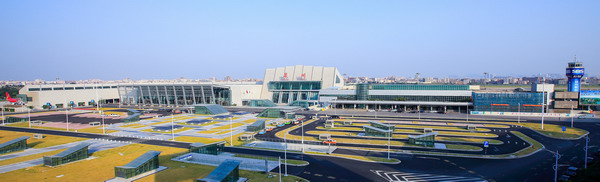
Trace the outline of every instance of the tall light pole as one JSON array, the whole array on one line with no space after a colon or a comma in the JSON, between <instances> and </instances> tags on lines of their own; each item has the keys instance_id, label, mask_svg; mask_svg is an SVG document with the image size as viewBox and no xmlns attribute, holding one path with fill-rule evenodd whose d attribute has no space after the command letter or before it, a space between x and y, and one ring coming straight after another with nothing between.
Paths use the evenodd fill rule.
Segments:
<instances>
[{"instance_id":1,"label":"tall light pole","mask_svg":"<svg viewBox=\"0 0 600 182\"><path fill-rule=\"evenodd\" d=\"M172 128L171 132L172 136L172 140L175 141L174 128L174 116L172 112L171 117L171 122Z\"/></svg>"},{"instance_id":2,"label":"tall light pole","mask_svg":"<svg viewBox=\"0 0 600 182\"><path fill-rule=\"evenodd\" d=\"M301 122L301 137L302 135L301 139L302 149L302 153L306 152L305 151L304 142L304 129L303 131L304 122L303 124L304 119L302 119Z\"/></svg>"},{"instance_id":3,"label":"tall light pole","mask_svg":"<svg viewBox=\"0 0 600 182\"><path fill-rule=\"evenodd\" d=\"M287 131L284 135L285 148L284 149L284 162L285 172L285 176L288 176L287 171L287 150L288 146L287 141L287 133L288 135Z\"/></svg>"},{"instance_id":4,"label":"tall light pole","mask_svg":"<svg viewBox=\"0 0 600 182\"><path fill-rule=\"evenodd\" d=\"M279 181L282 182L281 167L281 158L279 155L278 159L279 167Z\"/></svg>"},{"instance_id":5,"label":"tall light pole","mask_svg":"<svg viewBox=\"0 0 600 182\"><path fill-rule=\"evenodd\" d=\"M389 132L388 141L388 153L387 157L388 161L390 159L391 145L392 130L390 128Z\"/></svg>"},{"instance_id":6,"label":"tall light pole","mask_svg":"<svg viewBox=\"0 0 600 182\"><path fill-rule=\"evenodd\" d=\"M66 120L67 128L66 128L68 132L69 130L69 122L68 111L68 107L65 111Z\"/></svg>"},{"instance_id":7,"label":"tall light pole","mask_svg":"<svg viewBox=\"0 0 600 182\"><path fill-rule=\"evenodd\" d=\"M518 104L518 123L520 123L520 108L521 104L519 102Z\"/></svg>"},{"instance_id":8,"label":"tall light pole","mask_svg":"<svg viewBox=\"0 0 600 182\"><path fill-rule=\"evenodd\" d=\"M28 118L29 128L31 128L31 119L30 110L32 109L28 109Z\"/></svg>"},{"instance_id":9,"label":"tall light pole","mask_svg":"<svg viewBox=\"0 0 600 182\"><path fill-rule=\"evenodd\" d=\"M558 149L555 154L554 152L555 156L555 165L553 166L554 172L554 182L557 182L557 178L558 166L559 168L558 164L558 160L561 156L558 151Z\"/></svg>"},{"instance_id":10,"label":"tall light pole","mask_svg":"<svg viewBox=\"0 0 600 182\"><path fill-rule=\"evenodd\" d=\"M542 80L542 105L541 122L541 128L543 131L544 127L544 117L546 100L545 91L545 77L543 77Z\"/></svg>"},{"instance_id":11,"label":"tall light pole","mask_svg":"<svg viewBox=\"0 0 600 182\"><path fill-rule=\"evenodd\" d=\"M232 120L233 116L228 117L230 118L230 146L233 146L233 135L232 124Z\"/></svg>"},{"instance_id":12,"label":"tall light pole","mask_svg":"<svg viewBox=\"0 0 600 182\"><path fill-rule=\"evenodd\" d=\"M588 151L588 147L589 149L588 145L590 140L589 137L589 135L586 135L585 139L586 143L584 149L585 153L584 160L584 168L587 169L587 165Z\"/></svg>"},{"instance_id":13,"label":"tall light pole","mask_svg":"<svg viewBox=\"0 0 600 182\"><path fill-rule=\"evenodd\" d=\"M466 109L467 113L467 118L466 120L468 123L469 119L469 113L470 115L469 110L469 106L467 105L466 107L467 111Z\"/></svg>"},{"instance_id":14,"label":"tall light pole","mask_svg":"<svg viewBox=\"0 0 600 182\"><path fill-rule=\"evenodd\" d=\"M1 109L2 117L2 125L5 125L4 111L4 107L2 105Z\"/></svg>"},{"instance_id":15,"label":"tall light pole","mask_svg":"<svg viewBox=\"0 0 600 182\"><path fill-rule=\"evenodd\" d=\"M570 113L571 119L571 128L575 127L574 126L574 122L573 111L573 105L571 105L571 109Z\"/></svg>"}]
</instances>

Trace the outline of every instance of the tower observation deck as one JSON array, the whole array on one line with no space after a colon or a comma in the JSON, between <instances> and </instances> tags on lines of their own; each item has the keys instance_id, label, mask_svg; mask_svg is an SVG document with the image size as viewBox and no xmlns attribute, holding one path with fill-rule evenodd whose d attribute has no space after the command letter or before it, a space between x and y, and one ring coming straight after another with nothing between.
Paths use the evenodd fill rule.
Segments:
<instances>
[{"instance_id":1,"label":"tower observation deck","mask_svg":"<svg viewBox=\"0 0 600 182\"><path fill-rule=\"evenodd\" d=\"M569 65L566 69L566 75L568 78L568 83L567 87L569 92L579 92L581 83L580 84L581 79L584 75L584 68L582 62L571 62L567 64Z\"/></svg>"}]
</instances>

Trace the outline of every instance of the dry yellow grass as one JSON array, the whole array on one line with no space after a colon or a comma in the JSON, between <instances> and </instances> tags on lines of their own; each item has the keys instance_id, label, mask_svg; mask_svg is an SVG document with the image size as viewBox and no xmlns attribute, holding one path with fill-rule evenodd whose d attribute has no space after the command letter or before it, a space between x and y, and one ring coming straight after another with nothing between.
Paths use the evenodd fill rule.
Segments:
<instances>
[{"instance_id":1,"label":"dry yellow grass","mask_svg":"<svg viewBox=\"0 0 600 182\"><path fill-rule=\"evenodd\" d=\"M222 141L222 139L208 138L199 137L185 136L180 136L175 138L176 141L184 142L195 143L211 143L219 141Z\"/></svg>"},{"instance_id":2,"label":"dry yellow grass","mask_svg":"<svg viewBox=\"0 0 600 182\"><path fill-rule=\"evenodd\" d=\"M23 181L25 175L28 181L103 181L114 178L114 167L124 165L146 152L150 150L162 151L161 156L161 163L171 159L164 157L172 154L186 152L187 149L174 148L139 144L133 144L125 146L93 153L95 159L87 160L83 160L55 167L46 167L41 165L0 174L0 178L3 181ZM162 173L167 173L170 171L163 171ZM55 177L60 175L64 175L61 177Z\"/></svg>"},{"instance_id":3,"label":"dry yellow grass","mask_svg":"<svg viewBox=\"0 0 600 182\"><path fill-rule=\"evenodd\" d=\"M17 138L23 136L29 136L28 143L28 147L35 148L42 148L74 142L86 140L87 139L82 138L62 136L53 135L49 135L43 134L44 138L42 139L37 139L33 138L33 133L20 132L8 131L0 130L0 143L3 143Z\"/></svg>"},{"instance_id":4,"label":"dry yellow grass","mask_svg":"<svg viewBox=\"0 0 600 182\"><path fill-rule=\"evenodd\" d=\"M36 159L41 158L44 156L51 156L59 153L67 149L61 149L59 150L58 150L42 153L31 155L14 158L0 161L0 166L18 163Z\"/></svg>"}]
</instances>

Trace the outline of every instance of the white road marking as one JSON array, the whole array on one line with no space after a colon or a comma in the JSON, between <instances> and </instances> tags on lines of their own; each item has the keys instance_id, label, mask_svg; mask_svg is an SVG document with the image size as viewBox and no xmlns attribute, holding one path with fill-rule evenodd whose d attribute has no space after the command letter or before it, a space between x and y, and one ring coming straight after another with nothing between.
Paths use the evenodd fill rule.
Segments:
<instances>
[{"instance_id":1,"label":"white road marking","mask_svg":"<svg viewBox=\"0 0 600 182\"><path fill-rule=\"evenodd\" d=\"M392 171L372 170L370 171L374 173L388 181L393 182L421 182L454 181L477 182L485 182L488 181L480 178L455 176L440 175L420 173L408 173Z\"/></svg>"}]
</instances>

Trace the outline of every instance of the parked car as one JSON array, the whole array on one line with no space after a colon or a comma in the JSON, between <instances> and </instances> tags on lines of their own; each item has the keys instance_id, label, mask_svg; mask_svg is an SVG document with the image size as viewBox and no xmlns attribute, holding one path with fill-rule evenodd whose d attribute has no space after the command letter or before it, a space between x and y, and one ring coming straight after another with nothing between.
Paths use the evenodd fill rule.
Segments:
<instances>
[{"instance_id":1,"label":"parked car","mask_svg":"<svg viewBox=\"0 0 600 182\"><path fill-rule=\"evenodd\" d=\"M324 141L323 140L323 144L336 144L337 143L336 140L332 139L328 139Z\"/></svg>"},{"instance_id":2,"label":"parked car","mask_svg":"<svg viewBox=\"0 0 600 182\"><path fill-rule=\"evenodd\" d=\"M372 109L368 109L370 110L367 110L367 112L376 112L376 111Z\"/></svg>"},{"instance_id":3,"label":"parked car","mask_svg":"<svg viewBox=\"0 0 600 182\"><path fill-rule=\"evenodd\" d=\"M265 131L261 131L257 134L261 135L267 133Z\"/></svg>"},{"instance_id":4,"label":"parked car","mask_svg":"<svg viewBox=\"0 0 600 182\"><path fill-rule=\"evenodd\" d=\"M571 176L565 175L561 175L558 180L559 181L569 181L570 177Z\"/></svg>"},{"instance_id":5,"label":"parked car","mask_svg":"<svg viewBox=\"0 0 600 182\"><path fill-rule=\"evenodd\" d=\"M567 175L571 176L575 176L578 168L574 167L570 166L572 167L569 167L565 173Z\"/></svg>"}]
</instances>

